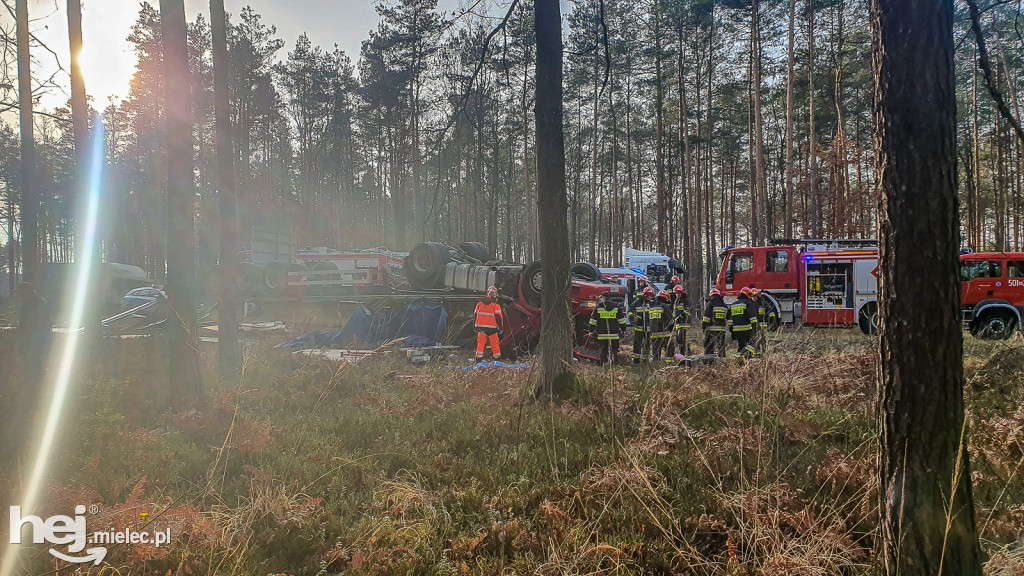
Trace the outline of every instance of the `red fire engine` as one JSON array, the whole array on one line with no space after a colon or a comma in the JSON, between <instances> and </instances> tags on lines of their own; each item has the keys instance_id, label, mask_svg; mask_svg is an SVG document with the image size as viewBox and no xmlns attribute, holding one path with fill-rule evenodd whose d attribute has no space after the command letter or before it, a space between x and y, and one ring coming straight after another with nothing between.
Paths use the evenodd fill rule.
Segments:
<instances>
[{"instance_id":1,"label":"red fire engine","mask_svg":"<svg viewBox=\"0 0 1024 576\"><path fill-rule=\"evenodd\" d=\"M734 299L743 287L757 287L766 296L766 308L774 309L779 323L799 323L817 326L858 326L866 335L877 331L878 256L877 243L873 240L808 240L804 241L777 241L766 247L730 248L726 250L723 265L715 286L730 300ZM966 253L961 256L963 323L973 336L986 339L1005 339L1010 337L1024 319L1024 253Z\"/></svg>"},{"instance_id":2,"label":"red fire engine","mask_svg":"<svg viewBox=\"0 0 1024 576\"><path fill-rule=\"evenodd\" d=\"M961 255L961 276L963 311L963 321L973 336L990 339L1008 339L1017 327L1021 326L1021 320L1024 315L1024 252L1009 253L999 252L995 253L969 253Z\"/></svg>"},{"instance_id":3,"label":"red fire engine","mask_svg":"<svg viewBox=\"0 0 1024 576\"><path fill-rule=\"evenodd\" d=\"M767 308L775 310L778 323L799 323L817 326L859 326L866 333L873 332L877 324L877 241L859 240L831 240L773 241L770 246L760 247L730 248L726 250L723 265L715 285L728 300L735 299L743 287L756 287L764 294Z\"/></svg>"}]
</instances>

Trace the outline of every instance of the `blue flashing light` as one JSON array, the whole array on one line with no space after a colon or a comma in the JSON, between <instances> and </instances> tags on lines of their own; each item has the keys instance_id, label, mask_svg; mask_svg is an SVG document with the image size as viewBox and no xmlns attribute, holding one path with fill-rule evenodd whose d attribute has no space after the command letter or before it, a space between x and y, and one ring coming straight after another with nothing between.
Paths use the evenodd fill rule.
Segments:
<instances>
[{"instance_id":1,"label":"blue flashing light","mask_svg":"<svg viewBox=\"0 0 1024 576\"><path fill-rule=\"evenodd\" d=\"M805 261L811 261L813 258L813 254L812 254L809 253L804 256Z\"/></svg>"}]
</instances>

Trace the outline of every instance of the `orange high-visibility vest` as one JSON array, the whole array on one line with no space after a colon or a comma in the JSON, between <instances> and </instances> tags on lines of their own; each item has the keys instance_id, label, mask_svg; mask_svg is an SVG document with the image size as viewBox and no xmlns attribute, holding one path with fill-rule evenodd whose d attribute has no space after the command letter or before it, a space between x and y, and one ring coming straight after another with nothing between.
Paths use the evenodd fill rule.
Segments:
<instances>
[{"instance_id":1,"label":"orange high-visibility vest","mask_svg":"<svg viewBox=\"0 0 1024 576\"><path fill-rule=\"evenodd\" d=\"M484 301L477 303L475 311L475 326L478 328L499 328L503 323L503 317L500 305L494 301Z\"/></svg>"}]
</instances>

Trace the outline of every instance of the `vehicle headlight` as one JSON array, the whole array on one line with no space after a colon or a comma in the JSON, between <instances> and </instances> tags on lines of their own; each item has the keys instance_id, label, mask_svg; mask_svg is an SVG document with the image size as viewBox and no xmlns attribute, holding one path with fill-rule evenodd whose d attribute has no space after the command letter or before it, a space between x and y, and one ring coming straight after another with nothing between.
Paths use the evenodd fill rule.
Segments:
<instances>
[{"instance_id":1,"label":"vehicle headlight","mask_svg":"<svg viewBox=\"0 0 1024 576\"><path fill-rule=\"evenodd\" d=\"M586 307L589 308L596 308L597 306L597 302L595 301L587 301L586 303Z\"/></svg>"}]
</instances>

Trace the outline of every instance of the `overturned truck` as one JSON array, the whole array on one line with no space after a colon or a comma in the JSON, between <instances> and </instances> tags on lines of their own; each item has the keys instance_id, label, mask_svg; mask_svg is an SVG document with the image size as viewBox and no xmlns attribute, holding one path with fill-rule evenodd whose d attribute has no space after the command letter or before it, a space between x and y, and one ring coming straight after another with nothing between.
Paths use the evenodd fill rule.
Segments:
<instances>
[{"instance_id":1,"label":"overturned truck","mask_svg":"<svg viewBox=\"0 0 1024 576\"><path fill-rule=\"evenodd\" d=\"M403 262L404 275L412 288L425 294L439 295L447 293L484 294L490 285L498 288L505 319L505 326L500 343L503 353L522 353L532 350L539 341L541 321L541 305L543 289L540 260L524 265L494 259L482 243L464 242L455 247L437 242L424 242L414 247ZM625 289L617 283L604 280L599 270L590 263L577 263L572 266L571 297L577 344L585 344L588 337L587 324L601 294L607 292L613 301L621 304L625 297Z\"/></svg>"}]
</instances>

